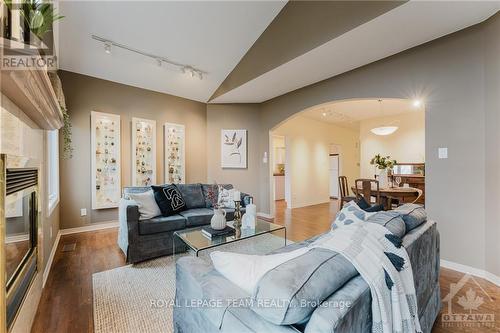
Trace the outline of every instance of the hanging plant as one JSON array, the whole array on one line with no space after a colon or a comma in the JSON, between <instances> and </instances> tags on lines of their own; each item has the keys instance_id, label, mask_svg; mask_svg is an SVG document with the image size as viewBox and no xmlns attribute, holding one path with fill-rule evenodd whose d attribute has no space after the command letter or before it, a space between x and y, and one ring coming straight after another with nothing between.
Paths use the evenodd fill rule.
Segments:
<instances>
[{"instance_id":1,"label":"hanging plant","mask_svg":"<svg viewBox=\"0 0 500 333\"><path fill-rule=\"evenodd\" d=\"M61 106L61 111L63 115L63 121L64 125L61 129L61 133L63 138L63 147L62 158L65 159L69 159L73 157L73 153L74 149L72 145L72 127L70 119L70 117L66 108Z\"/></svg>"}]
</instances>

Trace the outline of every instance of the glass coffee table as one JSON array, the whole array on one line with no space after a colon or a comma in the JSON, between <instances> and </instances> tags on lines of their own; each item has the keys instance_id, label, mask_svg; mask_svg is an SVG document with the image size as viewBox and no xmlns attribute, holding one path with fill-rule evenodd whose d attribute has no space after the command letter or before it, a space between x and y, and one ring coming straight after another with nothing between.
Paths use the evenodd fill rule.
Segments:
<instances>
[{"instance_id":1,"label":"glass coffee table","mask_svg":"<svg viewBox=\"0 0 500 333\"><path fill-rule=\"evenodd\" d=\"M255 228L246 228L242 227L236 229L234 234L226 236L220 236L209 238L202 233L202 226L198 227L174 232L173 237L173 255L176 256L176 250L181 242L194 252L197 257L199 252L205 250L219 246L255 237L266 234L278 232L284 234L284 245L286 246L287 241L286 236L286 230L285 226L275 224L256 218ZM233 227L234 221L229 221L226 225Z\"/></svg>"}]
</instances>

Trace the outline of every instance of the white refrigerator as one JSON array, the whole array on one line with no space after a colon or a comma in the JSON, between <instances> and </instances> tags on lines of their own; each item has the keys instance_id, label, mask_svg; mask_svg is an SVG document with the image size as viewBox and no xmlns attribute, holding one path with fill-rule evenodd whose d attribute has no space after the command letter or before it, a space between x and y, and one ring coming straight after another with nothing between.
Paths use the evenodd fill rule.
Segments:
<instances>
[{"instance_id":1,"label":"white refrigerator","mask_svg":"<svg viewBox=\"0 0 500 333\"><path fill-rule=\"evenodd\" d=\"M339 155L337 154L333 154L329 156L329 160L330 186L330 197L338 198L339 196L338 178L339 176Z\"/></svg>"}]
</instances>

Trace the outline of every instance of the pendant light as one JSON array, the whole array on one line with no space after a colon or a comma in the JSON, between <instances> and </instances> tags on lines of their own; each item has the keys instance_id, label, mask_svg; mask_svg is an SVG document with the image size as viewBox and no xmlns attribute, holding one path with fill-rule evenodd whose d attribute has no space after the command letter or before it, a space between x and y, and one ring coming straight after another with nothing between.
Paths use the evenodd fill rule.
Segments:
<instances>
[{"instance_id":1,"label":"pendant light","mask_svg":"<svg viewBox=\"0 0 500 333\"><path fill-rule=\"evenodd\" d=\"M382 124L379 126L375 127L371 129L371 132L376 135L382 136L386 136L392 134L396 131L398 130L398 126L395 126L391 124ZM379 102L381 117L385 116L384 115L382 101L380 98L378 101Z\"/></svg>"}]
</instances>

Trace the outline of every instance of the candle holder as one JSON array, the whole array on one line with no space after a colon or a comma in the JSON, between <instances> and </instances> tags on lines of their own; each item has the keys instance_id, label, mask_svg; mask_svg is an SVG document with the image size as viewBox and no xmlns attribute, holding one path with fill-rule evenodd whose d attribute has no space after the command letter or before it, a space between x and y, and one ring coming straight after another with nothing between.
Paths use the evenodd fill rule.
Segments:
<instances>
[{"instance_id":1,"label":"candle holder","mask_svg":"<svg viewBox=\"0 0 500 333\"><path fill-rule=\"evenodd\" d=\"M235 228L241 228L242 224L241 217L242 219L241 210L240 201L235 201L235 205L234 220L234 224L233 224Z\"/></svg>"}]
</instances>

